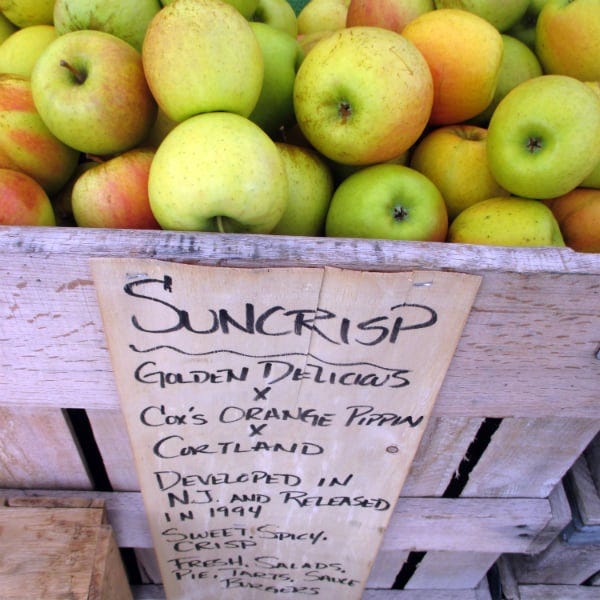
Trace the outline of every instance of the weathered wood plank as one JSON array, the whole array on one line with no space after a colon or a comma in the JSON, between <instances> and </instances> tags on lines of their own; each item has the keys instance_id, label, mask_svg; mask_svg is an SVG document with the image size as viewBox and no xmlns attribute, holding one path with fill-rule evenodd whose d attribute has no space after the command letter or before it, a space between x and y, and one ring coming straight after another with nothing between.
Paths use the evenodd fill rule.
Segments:
<instances>
[{"instance_id":1,"label":"weathered wood plank","mask_svg":"<svg viewBox=\"0 0 600 600\"><path fill-rule=\"evenodd\" d=\"M418 565L414 574L407 583L405 589L418 590L430 589L443 590L459 590L475 588L500 555L496 553L460 552L428 551Z\"/></svg>"},{"instance_id":2,"label":"weathered wood plank","mask_svg":"<svg viewBox=\"0 0 600 600\"><path fill-rule=\"evenodd\" d=\"M430 419L400 495L407 497L441 497L452 480L469 446L473 440L483 419L475 418L438 418Z\"/></svg>"},{"instance_id":3,"label":"weathered wood plank","mask_svg":"<svg viewBox=\"0 0 600 600\"><path fill-rule=\"evenodd\" d=\"M592 417L600 415L596 392L600 363L595 357L600 314L597 310L600 287L600 255L585 255L558 248L499 248L428 243L404 243L381 241L111 230L0 227L0 315L1 365L14 376L0 380L2 404L60 406L107 409L119 406L88 262L92 256L131 256L231 266L338 266L344 268L385 271L420 269L453 270L484 275L483 283L435 407L435 416L475 417L490 416L551 416Z\"/></svg>"},{"instance_id":4,"label":"weathered wood plank","mask_svg":"<svg viewBox=\"0 0 600 600\"><path fill-rule=\"evenodd\" d=\"M570 419L544 417L546 418L514 418L504 419L495 433L485 451L469 476L469 481L461 494L465 497L547 497L571 467L600 429L600 420L592 418Z\"/></svg>"},{"instance_id":5,"label":"weathered wood plank","mask_svg":"<svg viewBox=\"0 0 600 600\"><path fill-rule=\"evenodd\" d=\"M88 416L95 440L101 455L112 489L116 491L139 491L140 488L127 429L120 410L92 410L87 411Z\"/></svg>"},{"instance_id":6,"label":"weathered wood plank","mask_svg":"<svg viewBox=\"0 0 600 600\"><path fill-rule=\"evenodd\" d=\"M61 410L52 408L36 409L28 406L20 407L15 406L7 407L0 406L0 487L83 489L91 489L91 483L70 429Z\"/></svg>"},{"instance_id":7,"label":"weathered wood plank","mask_svg":"<svg viewBox=\"0 0 600 600\"><path fill-rule=\"evenodd\" d=\"M532 540L550 521L552 517L549 500L545 499L491 498L478 499L468 498L447 499L441 498L400 498L395 508L379 552L429 551L476 552L487 553L526 552ZM113 528L119 547L152 548L152 542L144 509L141 494L137 492L78 492L59 490L12 490L0 490L0 496L38 496L62 498L76 496L104 500L109 521Z\"/></svg>"}]
</instances>

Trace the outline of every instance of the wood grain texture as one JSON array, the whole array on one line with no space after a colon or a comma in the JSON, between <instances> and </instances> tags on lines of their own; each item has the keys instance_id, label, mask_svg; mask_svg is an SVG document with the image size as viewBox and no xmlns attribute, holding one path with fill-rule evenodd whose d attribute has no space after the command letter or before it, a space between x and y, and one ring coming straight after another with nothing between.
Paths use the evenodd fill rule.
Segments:
<instances>
[{"instance_id":1,"label":"wood grain texture","mask_svg":"<svg viewBox=\"0 0 600 600\"><path fill-rule=\"evenodd\" d=\"M0 227L0 318L1 362L4 372L13 374L0 380L0 396L3 404L107 409L119 406L89 266L89 257L126 256L213 265L242 266L337 266L343 268L382 271L438 269L483 275L482 285L438 399L434 415L459 417L552 416L593 418L600 416L597 390L600 362L595 356L599 342L600 255L586 255L559 248L499 248L428 243L402 243L385 241L109 230Z\"/></svg>"},{"instance_id":2,"label":"wood grain texture","mask_svg":"<svg viewBox=\"0 0 600 600\"><path fill-rule=\"evenodd\" d=\"M0 487L6 488L17 487L29 487L67 489L91 489L91 483L70 429L61 410L57 408L47 408L37 409L27 406L0 406Z\"/></svg>"}]
</instances>

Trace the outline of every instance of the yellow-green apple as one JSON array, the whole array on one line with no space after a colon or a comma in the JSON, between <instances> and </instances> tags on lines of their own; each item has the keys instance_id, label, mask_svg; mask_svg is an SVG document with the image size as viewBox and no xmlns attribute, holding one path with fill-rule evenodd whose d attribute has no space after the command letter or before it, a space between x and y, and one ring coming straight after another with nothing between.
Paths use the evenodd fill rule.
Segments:
<instances>
[{"instance_id":1,"label":"yellow-green apple","mask_svg":"<svg viewBox=\"0 0 600 600\"><path fill-rule=\"evenodd\" d=\"M489 169L486 149L487 129L469 124L458 124L436 128L429 132L418 142L411 156L410 166L427 176L440 191L446 204L450 221L466 208L479 201L496 196L508 196L509 192L505 190L496 182Z\"/></svg>"},{"instance_id":2,"label":"yellow-green apple","mask_svg":"<svg viewBox=\"0 0 600 600\"><path fill-rule=\"evenodd\" d=\"M151 210L148 195L148 180L150 168L155 152L153 148L137 147L88 168L78 177L74 184L71 197L72 211L76 224L81 227L117 228L126 229L156 229L160 228Z\"/></svg>"},{"instance_id":3,"label":"yellow-green apple","mask_svg":"<svg viewBox=\"0 0 600 600\"><path fill-rule=\"evenodd\" d=\"M350 0L347 12L346 27L359 26L377 26L399 32L403 30L406 24L418 16L435 8L433 0Z\"/></svg>"},{"instance_id":4,"label":"yellow-green apple","mask_svg":"<svg viewBox=\"0 0 600 600\"><path fill-rule=\"evenodd\" d=\"M141 51L142 44L146 30L150 21L161 8L161 3L157 0L56 0L53 15L54 26L60 35L68 32L86 29L104 31L122 39Z\"/></svg>"},{"instance_id":5,"label":"yellow-green apple","mask_svg":"<svg viewBox=\"0 0 600 600\"><path fill-rule=\"evenodd\" d=\"M383 28L365 26L345 28L334 32L317 43L304 58L297 73L294 88L294 107L298 125L309 142L322 154L332 160L346 164L364 165L387 161L400 155L416 142L426 126L434 99L431 73L423 56L413 44L400 34Z\"/></svg>"},{"instance_id":6,"label":"yellow-green apple","mask_svg":"<svg viewBox=\"0 0 600 600\"><path fill-rule=\"evenodd\" d=\"M56 224L54 213L49 197L41 186L32 178L24 173L10 169L0 168L0 224L20 226L30 225L39 226L52 226Z\"/></svg>"},{"instance_id":7,"label":"yellow-green apple","mask_svg":"<svg viewBox=\"0 0 600 600\"><path fill-rule=\"evenodd\" d=\"M430 121L431 125L443 125L464 122L485 110L492 100L499 75L503 49L501 34L494 26L480 16L464 10L446 8L427 12L409 22L402 32L403 36L415 44L425 58L430 68L434 84L434 98Z\"/></svg>"},{"instance_id":8,"label":"yellow-green apple","mask_svg":"<svg viewBox=\"0 0 600 600\"><path fill-rule=\"evenodd\" d=\"M178 124L165 138L157 150L151 166L148 186L151 207L156 219L164 229L262 233L269 233L283 215L288 201L289 189L283 159L273 140L259 127L247 118L229 112L211 112L193 116Z\"/></svg>"},{"instance_id":9,"label":"yellow-green apple","mask_svg":"<svg viewBox=\"0 0 600 600\"><path fill-rule=\"evenodd\" d=\"M303 53L296 38L270 25L260 22L251 22L250 25L258 41L263 56L264 74L261 92L255 107L248 118L257 124L271 136L275 136L281 128L291 125L295 120L293 101L293 91L296 74L303 57Z\"/></svg>"},{"instance_id":10,"label":"yellow-green apple","mask_svg":"<svg viewBox=\"0 0 600 600\"><path fill-rule=\"evenodd\" d=\"M31 75L31 84L34 102L41 117L54 135L66 144L82 152L100 155L109 155L125 151L139 144L148 134L156 116L157 106L146 81L140 53L125 41L109 33L93 30L81 30L62 34L47 47L36 63Z\"/></svg>"},{"instance_id":11,"label":"yellow-green apple","mask_svg":"<svg viewBox=\"0 0 600 600\"><path fill-rule=\"evenodd\" d=\"M193 115L206 112L225 111L236 113L246 117L252 112L260 95L264 73L264 65L260 46L248 21L231 5L219 0L178 0L163 8L153 19L148 28L142 50L142 56L146 77L154 96L162 110L173 120L181 121Z\"/></svg>"},{"instance_id":12,"label":"yellow-green apple","mask_svg":"<svg viewBox=\"0 0 600 600\"><path fill-rule=\"evenodd\" d=\"M485 199L469 207L459 214L450 225L448 233L448 242L455 243L506 246L566 246L558 224L551 210L542 201L512 196Z\"/></svg>"},{"instance_id":13,"label":"yellow-green apple","mask_svg":"<svg viewBox=\"0 0 600 600\"><path fill-rule=\"evenodd\" d=\"M600 160L600 96L584 83L572 77L561 75L543 75L525 81L515 87L501 100L491 118L488 129L487 153L491 172L500 185L515 195L538 199L544 199L559 196L578 186L592 171Z\"/></svg>"},{"instance_id":14,"label":"yellow-green apple","mask_svg":"<svg viewBox=\"0 0 600 600\"><path fill-rule=\"evenodd\" d=\"M0 10L4 15L8 19L19 28L40 24L53 24L53 11L55 0L0 0Z\"/></svg>"},{"instance_id":15,"label":"yellow-green apple","mask_svg":"<svg viewBox=\"0 0 600 600\"><path fill-rule=\"evenodd\" d=\"M346 22L348 7L350 0L309 0L300 11L297 16L297 24L298 34L304 35L324 31L336 31L346 27Z\"/></svg>"},{"instance_id":16,"label":"yellow-green apple","mask_svg":"<svg viewBox=\"0 0 600 600\"><path fill-rule=\"evenodd\" d=\"M34 104L30 80L22 76L7 74L0 74L0 167L12 169L25 173L37 181L49 195L60 189L68 180L76 169L80 153L62 142L53 135L41 118Z\"/></svg>"},{"instance_id":17,"label":"yellow-green apple","mask_svg":"<svg viewBox=\"0 0 600 600\"><path fill-rule=\"evenodd\" d=\"M289 198L285 212L271 233L282 235L307 236L323 236L326 216L334 189L333 177L330 168L323 158L315 151L309 148L278 142L276 144L283 158L289 187Z\"/></svg>"},{"instance_id":18,"label":"yellow-green apple","mask_svg":"<svg viewBox=\"0 0 600 600\"><path fill-rule=\"evenodd\" d=\"M559 224L566 245L577 251L582 252L600 253L600 190L578 187L564 195L545 201L547 205L552 211Z\"/></svg>"},{"instance_id":19,"label":"yellow-green apple","mask_svg":"<svg viewBox=\"0 0 600 600\"><path fill-rule=\"evenodd\" d=\"M250 19L256 10L259 0L223 0L235 7L245 18ZM165 6L175 1L173 0L161 0L161 4Z\"/></svg>"},{"instance_id":20,"label":"yellow-green apple","mask_svg":"<svg viewBox=\"0 0 600 600\"><path fill-rule=\"evenodd\" d=\"M497 0L434 0L437 9L444 8L462 9L473 13L483 18L495 27L501 32L505 31L522 19L530 3L530 0L502 0L501 2Z\"/></svg>"},{"instance_id":21,"label":"yellow-green apple","mask_svg":"<svg viewBox=\"0 0 600 600\"><path fill-rule=\"evenodd\" d=\"M492 114L500 101L508 92L521 82L543 74L542 68L533 50L523 42L506 34L502 34L503 46L503 55L497 83L492 101L482 113L473 118L473 123L487 127Z\"/></svg>"},{"instance_id":22,"label":"yellow-green apple","mask_svg":"<svg viewBox=\"0 0 600 600\"><path fill-rule=\"evenodd\" d=\"M13 33L19 29L19 28L10 21L4 14L0 12L0 43L7 39Z\"/></svg>"},{"instance_id":23,"label":"yellow-green apple","mask_svg":"<svg viewBox=\"0 0 600 600\"><path fill-rule=\"evenodd\" d=\"M448 227L448 218L445 203L439 190L426 176L407 166L391 164L379 164L366 167L350 175L337 186L332 197L326 220L326 235L330 237L354 237L422 241L445 241Z\"/></svg>"},{"instance_id":24,"label":"yellow-green apple","mask_svg":"<svg viewBox=\"0 0 600 600\"><path fill-rule=\"evenodd\" d=\"M328 160L328 163L334 178L334 185L337 186L342 181L350 175L366 167L363 165L350 165ZM384 162L383 164L397 164L409 166L410 156L413 149L411 148L394 158Z\"/></svg>"},{"instance_id":25,"label":"yellow-green apple","mask_svg":"<svg viewBox=\"0 0 600 600\"><path fill-rule=\"evenodd\" d=\"M50 25L32 25L16 31L0 45L0 73L10 73L30 77L34 65L41 54L51 42L55 40L57 36L54 26Z\"/></svg>"},{"instance_id":26,"label":"yellow-green apple","mask_svg":"<svg viewBox=\"0 0 600 600\"><path fill-rule=\"evenodd\" d=\"M255 11L252 16L253 21L265 23L283 31L294 37L298 36L298 29L296 13L291 5L287 0L259 0Z\"/></svg>"},{"instance_id":27,"label":"yellow-green apple","mask_svg":"<svg viewBox=\"0 0 600 600\"><path fill-rule=\"evenodd\" d=\"M539 13L536 24L535 50L545 73L568 75L584 81L600 80L600 2L596 0L548 0Z\"/></svg>"},{"instance_id":28,"label":"yellow-green apple","mask_svg":"<svg viewBox=\"0 0 600 600\"><path fill-rule=\"evenodd\" d=\"M591 188L600 189L600 161L594 168L590 174L584 178L584 180L578 185L581 187L586 187ZM600 81L585 81L586 85L589 85L594 92L600 96Z\"/></svg>"}]
</instances>

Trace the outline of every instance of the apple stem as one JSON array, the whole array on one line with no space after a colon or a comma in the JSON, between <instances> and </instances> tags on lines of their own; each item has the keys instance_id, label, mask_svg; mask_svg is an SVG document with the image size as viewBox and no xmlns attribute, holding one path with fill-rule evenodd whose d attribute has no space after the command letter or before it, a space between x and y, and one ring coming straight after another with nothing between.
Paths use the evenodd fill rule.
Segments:
<instances>
[{"instance_id":1,"label":"apple stem","mask_svg":"<svg viewBox=\"0 0 600 600\"><path fill-rule=\"evenodd\" d=\"M105 159L101 156L94 154L86 153L85 156L86 159L97 163L104 163Z\"/></svg>"},{"instance_id":2,"label":"apple stem","mask_svg":"<svg viewBox=\"0 0 600 600\"><path fill-rule=\"evenodd\" d=\"M77 83L82 84L86 81L86 74L78 70L65 60L61 58L60 62L60 66L65 68L70 71Z\"/></svg>"},{"instance_id":3,"label":"apple stem","mask_svg":"<svg viewBox=\"0 0 600 600\"><path fill-rule=\"evenodd\" d=\"M216 217L217 229L220 233L226 233L224 226L223 219L221 215L220 215Z\"/></svg>"}]
</instances>

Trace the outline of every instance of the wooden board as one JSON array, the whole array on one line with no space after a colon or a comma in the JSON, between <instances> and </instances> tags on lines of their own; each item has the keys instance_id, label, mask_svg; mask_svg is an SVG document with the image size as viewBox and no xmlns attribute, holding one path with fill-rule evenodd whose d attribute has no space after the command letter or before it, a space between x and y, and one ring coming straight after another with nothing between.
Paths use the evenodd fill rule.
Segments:
<instances>
[{"instance_id":1,"label":"wooden board","mask_svg":"<svg viewBox=\"0 0 600 600\"><path fill-rule=\"evenodd\" d=\"M105 524L105 514L102 508L95 506L80 506L67 502L61 507L58 502L29 498L27 502L9 501L8 505L0 506L0 597L5 600L69 598L75 600L131 600L132 596L111 528Z\"/></svg>"},{"instance_id":2,"label":"wooden board","mask_svg":"<svg viewBox=\"0 0 600 600\"><path fill-rule=\"evenodd\" d=\"M340 600L360 598L393 508L412 461L480 283L478 276L439 272L373 273L336 269L243 269L204 267L135 259L98 259L92 265L113 364L161 572L169 598L187 598L199 589L209 597L227 593L230 598L265 598L274 592L335 594Z\"/></svg>"},{"instance_id":3,"label":"wooden board","mask_svg":"<svg viewBox=\"0 0 600 600\"><path fill-rule=\"evenodd\" d=\"M600 255L583 254L560 248L504 248L450 244L335 239L116 230L20 227L0 227L0 355L6 376L0 375L0 403L12 405L110 409L118 409L118 399L89 265L90 257L136 257L225 266L333 266L371 271L445 270L479 274L484 279L432 414L447 417L551 417L600 418L597 390L600 362L595 358L598 351Z\"/></svg>"}]
</instances>

